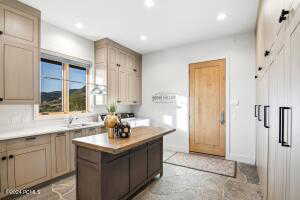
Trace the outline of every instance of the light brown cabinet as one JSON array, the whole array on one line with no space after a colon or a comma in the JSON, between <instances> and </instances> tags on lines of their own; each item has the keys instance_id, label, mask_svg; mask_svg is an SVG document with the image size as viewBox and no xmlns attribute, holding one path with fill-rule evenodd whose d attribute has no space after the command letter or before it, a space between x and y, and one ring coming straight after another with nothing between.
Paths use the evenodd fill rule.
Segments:
<instances>
[{"instance_id":1,"label":"light brown cabinet","mask_svg":"<svg viewBox=\"0 0 300 200\"><path fill-rule=\"evenodd\" d=\"M74 171L76 169L75 158L75 145L71 143L70 146L70 171ZM76 130L74 131L70 131L70 143L72 140L73 139L77 138L82 137L82 130Z\"/></svg>"},{"instance_id":2,"label":"light brown cabinet","mask_svg":"<svg viewBox=\"0 0 300 200\"><path fill-rule=\"evenodd\" d=\"M39 103L39 60L40 22L40 12L32 8L26 7L22 4L13 0L11 1L4 1L0 3L0 24L1 22L0 31L0 57L2 61L0 64L0 103ZM11 4L17 5L20 10L10 7Z\"/></svg>"},{"instance_id":3,"label":"light brown cabinet","mask_svg":"<svg viewBox=\"0 0 300 200\"><path fill-rule=\"evenodd\" d=\"M0 166L0 198L4 196L5 194L4 195L5 190L7 187L7 182L8 178L7 173L7 155L5 151L4 153L0 153L0 160L1 158L0 163L1 163Z\"/></svg>"},{"instance_id":4,"label":"light brown cabinet","mask_svg":"<svg viewBox=\"0 0 300 200\"><path fill-rule=\"evenodd\" d=\"M47 180L51 178L51 170L50 159L51 161L50 152L50 144L43 144L45 145L34 146L23 149L12 150L7 152L8 166L7 171L8 175L8 179L7 188L21 188L35 185L39 183Z\"/></svg>"},{"instance_id":5,"label":"light brown cabinet","mask_svg":"<svg viewBox=\"0 0 300 200\"><path fill-rule=\"evenodd\" d=\"M106 84L108 88L108 103L116 102L120 104L130 105L141 104L141 91L140 93L141 85L141 55L125 47L124 47L109 39L103 39L95 42L95 60L96 64L101 63L101 71L105 68L107 73L97 73L97 68L95 74L95 80L107 80Z\"/></svg>"},{"instance_id":6,"label":"light brown cabinet","mask_svg":"<svg viewBox=\"0 0 300 200\"><path fill-rule=\"evenodd\" d=\"M70 140L69 136L66 132L62 132L60 133L56 133L51 135L51 141L52 161L52 176L55 177L68 173L70 170Z\"/></svg>"}]
</instances>

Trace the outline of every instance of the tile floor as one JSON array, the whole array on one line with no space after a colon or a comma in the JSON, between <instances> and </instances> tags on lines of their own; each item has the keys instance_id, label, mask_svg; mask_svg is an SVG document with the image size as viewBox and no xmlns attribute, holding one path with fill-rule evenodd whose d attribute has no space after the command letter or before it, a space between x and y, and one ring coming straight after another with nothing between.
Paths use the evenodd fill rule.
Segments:
<instances>
[{"instance_id":1,"label":"tile floor","mask_svg":"<svg viewBox=\"0 0 300 200\"><path fill-rule=\"evenodd\" d=\"M156 178L141 192L132 199L135 200L262 200L259 182L257 175L256 168L246 164L238 163L237 168L237 177L233 178L200 171L173 165L168 164L164 164L164 176L161 178ZM40 189L40 195L30 195L19 197L18 200L75 200L75 176L71 176L45 187ZM164 159L166 159L173 155L175 152L166 152L164 154Z\"/></svg>"}]
</instances>

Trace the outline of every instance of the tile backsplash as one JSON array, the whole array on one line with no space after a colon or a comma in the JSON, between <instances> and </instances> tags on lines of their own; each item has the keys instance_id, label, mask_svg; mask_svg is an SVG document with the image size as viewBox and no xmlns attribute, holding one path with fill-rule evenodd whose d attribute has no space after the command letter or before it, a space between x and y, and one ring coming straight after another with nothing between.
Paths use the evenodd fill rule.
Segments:
<instances>
[{"instance_id":1,"label":"tile backsplash","mask_svg":"<svg viewBox=\"0 0 300 200\"><path fill-rule=\"evenodd\" d=\"M16 129L27 128L31 127L55 125L61 125L66 124L66 119L64 118L38 119L35 120L34 113L34 105L0 105L0 133L7 130ZM79 121L94 121L96 115L90 115L86 117L81 117L77 120ZM129 106L120 106L119 111L120 112L132 112L133 108ZM103 113L105 112L105 108L103 105L102 107L98 106L93 109L95 109L95 113Z\"/></svg>"}]
</instances>

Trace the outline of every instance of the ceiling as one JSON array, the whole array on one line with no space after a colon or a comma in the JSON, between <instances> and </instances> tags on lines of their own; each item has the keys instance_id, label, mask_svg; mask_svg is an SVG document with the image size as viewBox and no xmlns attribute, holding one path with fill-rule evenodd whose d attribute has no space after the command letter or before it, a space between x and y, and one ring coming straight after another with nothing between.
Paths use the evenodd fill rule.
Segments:
<instances>
[{"instance_id":1,"label":"ceiling","mask_svg":"<svg viewBox=\"0 0 300 200\"><path fill-rule=\"evenodd\" d=\"M94 40L108 37L120 43L141 53L146 53L167 48L181 45L197 41L217 38L228 35L253 31L255 27L258 4L258 0L157 0L153 0L155 5L150 8L144 5L144 0L42 0L19 0L42 11L42 19L57 26L75 33L89 39ZM225 13L229 16L223 21L218 21L217 17L219 13ZM83 27L80 29L75 26L76 23L82 23ZM143 41L140 39L141 35L147 36L147 40Z\"/></svg>"}]
</instances>

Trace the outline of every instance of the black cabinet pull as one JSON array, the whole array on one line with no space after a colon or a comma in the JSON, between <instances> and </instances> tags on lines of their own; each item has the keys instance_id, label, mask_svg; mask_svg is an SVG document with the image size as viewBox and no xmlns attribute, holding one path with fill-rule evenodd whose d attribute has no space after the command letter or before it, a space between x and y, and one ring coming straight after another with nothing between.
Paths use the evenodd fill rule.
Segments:
<instances>
[{"instance_id":1,"label":"black cabinet pull","mask_svg":"<svg viewBox=\"0 0 300 200\"><path fill-rule=\"evenodd\" d=\"M287 15L291 12L284 9L282 9L281 14L279 18L279 23L281 23L287 19L286 15Z\"/></svg>"},{"instance_id":2,"label":"black cabinet pull","mask_svg":"<svg viewBox=\"0 0 300 200\"><path fill-rule=\"evenodd\" d=\"M15 157L13 155L9 155L9 159L11 159Z\"/></svg>"},{"instance_id":3,"label":"black cabinet pull","mask_svg":"<svg viewBox=\"0 0 300 200\"><path fill-rule=\"evenodd\" d=\"M121 103L120 99L119 101L118 99L117 103Z\"/></svg>"},{"instance_id":4,"label":"black cabinet pull","mask_svg":"<svg viewBox=\"0 0 300 200\"><path fill-rule=\"evenodd\" d=\"M269 56L271 52L267 50L266 50L264 54L265 57Z\"/></svg>"},{"instance_id":5,"label":"black cabinet pull","mask_svg":"<svg viewBox=\"0 0 300 200\"><path fill-rule=\"evenodd\" d=\"M29 137L25 138L26 141L35 140L37 138L35 137Z\"/></svg>"},{"instance_id":6,"label":"black cabinet pull","mask_svg":"<svg viewBox=\"0 0 300 200\"><path fill-rule=\"evenodd\" d=\"M258 114L257 118L258 116L258 121L262 121L261 117L260 119L261 109L261 105L258 105L257 109L258 107L257 111L258 109L258 113L257 116Z\"/></svg>"},{"instance_id":7,"label":"black cabinet pull","mask_svg":"<svg viewBox=\"0 0 300 200\"><path fill-rule=\"evenodd\" d=\"M1 159L3 160L1 161L4 161L8 158L5 156L4 155Z\"/></svg>"},{"instance_id":8,"label":"black cabinet pull","mask_svg":"<svg viewBox=\"0 0 300 200\"><path fill-rule=\"evenodd\" d=\"M0 98L0 102L4 101L4 99L2 98Z\"/></svg>"},{"instance_id":9,"label":"black cabinet pull","mask_svg":"<svg viewBox=\"0 0 300 200\"><path fill-rule=\"evenodd\" d=\"M135 72L137 72L137 70L135 69L132 70Z\"/></svg>"},{"instance_id":10,"label":"black cabinet pull","mask_svg":"<svg viewBox=\"0 0 300 200\"><path fill-rule=\"evenodd\" d=\"M0 35L3 35L3 31L0 31Z\"/></svg>"},{"instance_id":11,"label":"black cabinet pull","mask_svg":"<svg viewBox=\"0 0 300 200\"><path fill-rule=\"evenodd\" d=\"M259 76L255 75L255 79L259 78L257 77Z\"/></svg>"},{"instance_id":12,"label":"black cabinet pull","mask_svg":"<svg viewBox=\"0 0 300 200\"><path fill-rule=\"evenodd\" d=\"M261 71L262 69L262 67L260 67L259 66L258 71Z\"/></svg>"},{"instance_id":13,"label":"black cabinet pull","mask_svg":"<svg viewBox=\"0 0 300 200\"><path fill-rule=\"evenodd\" d=\"M280 142L283 147L290 147L290 145L286 142L284 141L285 135L285 110L291 110L291 107L280 107L279 110L279 144Z\"/></svg>"},{"instance_id":14,"label":"black cabinet pull","mask_svg":"<svg viewBox=\"0 0 300 200\"><path fill-rule=\"evenodd\" d=\"M264 106L264 127L266 128L270 128L269 124L268 111L270 106Z\"/></svg>"}]
</instances>

